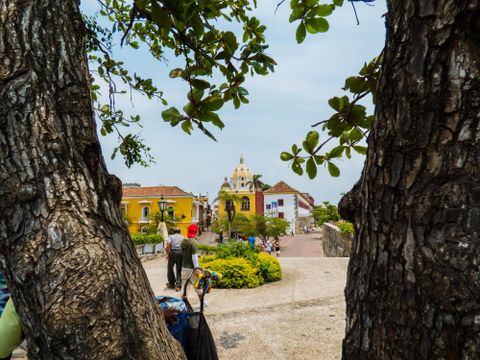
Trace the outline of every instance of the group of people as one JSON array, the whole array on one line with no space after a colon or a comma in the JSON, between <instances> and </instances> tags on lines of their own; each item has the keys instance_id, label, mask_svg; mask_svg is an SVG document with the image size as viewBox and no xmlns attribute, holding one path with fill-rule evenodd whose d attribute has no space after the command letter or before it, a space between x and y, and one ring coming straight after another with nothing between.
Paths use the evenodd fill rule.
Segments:
<instances>
[{"instance_id":1,"label":"group of people","mask_svg":"<svg viewBox=\"0 0 480 360\"><path fill-rule=\"evenodd\" d=\"M168 260L167 267L167 280L166 287L180 292L182 288L182 279L191 283L195 284L198 276L200 267L199 263L198 244L196 240L198 229L197 224L190 224L187 230L187 236L185 239L180 233L180 229L174 229L174 234L168 237L166 241L165 252ZM202 297L202 289L194 288L200 300Z\"/></svg>"},{"instance_id":2,"label":"group of people","mask_svg":"<svg viewBox=\"0 0 480 360\"><path fill-rule=\"evenodd\" d=\"M278 239L273 241L268 240L265 244L265 251L270 255L274 254L275 255L278 257L280 256L280 242Z\"/></svg>"}]
</instances>

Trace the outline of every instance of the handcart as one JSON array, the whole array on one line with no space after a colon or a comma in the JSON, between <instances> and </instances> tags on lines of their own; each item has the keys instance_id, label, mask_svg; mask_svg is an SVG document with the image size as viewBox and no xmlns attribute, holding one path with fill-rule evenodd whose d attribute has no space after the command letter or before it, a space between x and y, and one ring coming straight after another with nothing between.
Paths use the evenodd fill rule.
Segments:
<instances>
[{"instance_id":1,"label":"handcart","mask_svg":"<svg viewBox=\"0 0 480 360\"><path fill-rule=\"evenodd\" d=\"M194 310L187 298L187 289L195 270L190 275L184 285L182 299L173 297L157 296L157 300L163 309L171 308L175 308L179 311L177 323L166 325L171 334L180 342L183 347L188 360L218 360L218 356L216 346L211 332L204 315L204 301L206 293L209 291L213 279L212 272L201 268L201 273L194 286L201 286L202 294L199 311Z\"/></svg>"}]
</instances>

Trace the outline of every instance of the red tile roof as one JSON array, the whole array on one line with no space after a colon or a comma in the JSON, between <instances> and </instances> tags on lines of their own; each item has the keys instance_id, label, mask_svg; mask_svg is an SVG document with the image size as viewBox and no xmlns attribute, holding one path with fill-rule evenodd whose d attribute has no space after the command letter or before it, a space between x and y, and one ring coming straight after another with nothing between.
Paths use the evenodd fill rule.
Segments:
<instances>
[{"instance_id":1,"label":"red tile roof","mask_svg":"<svg viewBox=\"0 0 480 360\"><path fill-rule=\"evenodd\" d=\"M122 192L123 190L123 197L154 197L159 196L157 197L166 196L164 197L173 196L194 196L186 192L176 186L157 186L155 187L123 187Z\"/></svg>"},{"instance_id":2,"label":"red tile roof","mask_svg":"<svg viewBox=\"0 0 480 360\"><path fill-rule=\"evenodd\" d=\"M266 193L300 193L299 191L293 188L284 182L285 181L280 181L269 189L263 192Z\"/></svg>"}]
</instances>

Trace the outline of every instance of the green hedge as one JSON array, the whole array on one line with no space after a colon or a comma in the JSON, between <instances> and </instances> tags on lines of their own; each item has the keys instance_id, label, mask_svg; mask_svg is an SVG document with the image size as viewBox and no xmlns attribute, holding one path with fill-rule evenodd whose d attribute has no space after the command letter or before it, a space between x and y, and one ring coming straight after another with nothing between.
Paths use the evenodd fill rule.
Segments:
<instances>
[{"instance_id":1,"label":"green hedge","mask_svg":"<svg viewBox=\"0 0 480 360\"><path fill-rule=\"evenodd\" d=\"M222 278L214 282L214 287L221 288L253 288L259 286L260 283L256 268L254 268L248 260L241 258L231 258L229 259L218 259L208 262L208 266L205 266L207 264L201 264L210 270L218 272L222 274Z\"/></svg>"},{"instance_id":2,"label":"green hedge","mask_svg":"<svg viewBox=\"0 0 480 360\"><path fill-rule=\"evenodd\" d=\"M258 258L260 262L260 270L263 277L266 282L271 282L281 280L282 276L281 265L280 267L279 261L275 258L267 254L259 253Z\"/></svg>"},{"instance_id":3,"label":"green hedge","mask_svg":"<svg viewBox=\"0 0 480 360\"><path fill-rule=\"evenodd\" d=\"M198 247L199 250L203 252L208 254L215 253L217 252L217 248L216 246L212 246L208 245L199 244Z\"/></svg>"},{"instance_id":4,"label":"green hedge","mask_svg":"<svg viewBox=\"0 0 480 360\"><path fill-rule=\"evenodd\" d=\"M225 245L219 245L215 255L204 256L200 258L200 265L213 271L216 271L222 274L222 279L214 283L214 287L223 288L250 288L259 286L266 282L278 281L282 278L282 274L280 265L277 259L269 255L262 253L257 253L258 249L253 250L246 244L239 242L232 242Z\"/></svg>"},{"instance_id":5,"label":"green hedge","mask_svg":"<svg viewBox=\"0 0 480 360\"><path fill-rule=\"evenodd\" d=\"M136 234L131 234L131 236L132 240L135 245L135 246L147 244L155 244L164 242L163 236L159 234L150 234L134 233Z\"/></svg>"},{"instance_id":6,"label":"green hedge","mask_svg":"<svg viewBox=\"0 0 480 360\"><path fill-rule=\"evenodd\" d=\"M224 244L220 244L217 246L217 250L216 254L218 258L228 258L232 257L247 258L251 255L255 253L259 253L259 249L257 245L254 250L251 249L248 243L241 241L237 241L233 240L228 242Z\"/></svg>"}]
</instances>

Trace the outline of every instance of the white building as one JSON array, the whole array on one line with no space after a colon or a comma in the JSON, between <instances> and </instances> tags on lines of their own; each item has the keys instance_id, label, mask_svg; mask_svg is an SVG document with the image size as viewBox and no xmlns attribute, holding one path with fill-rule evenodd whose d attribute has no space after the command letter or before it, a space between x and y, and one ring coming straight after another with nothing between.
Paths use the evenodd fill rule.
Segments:
<instances>
[{"instance_id":1,"label":"white building","mask_svg":"<svg viewBox=\"0 0 480 360\"><path fill-rule=\"evenodd\" d=\"M264 192L264 214L267 216L271 216L286 219L289 223L289 228L287 232L297 234L302 233L305 226L309 227L312 223L313 219L312 215L313 205L313 199L308 197L284 182L280 181L271 188L265 191Z\"/></svg>"}]
</instances>

